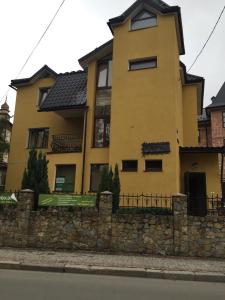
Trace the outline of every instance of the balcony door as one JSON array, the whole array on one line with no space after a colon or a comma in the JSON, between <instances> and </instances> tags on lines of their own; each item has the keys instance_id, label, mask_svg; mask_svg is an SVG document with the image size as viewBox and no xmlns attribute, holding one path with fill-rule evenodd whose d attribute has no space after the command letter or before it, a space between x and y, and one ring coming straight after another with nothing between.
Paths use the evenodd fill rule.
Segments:
<instances>
[{"instance_id":1,"label":"balcony door","mask_svg":"<svg viewBox=\"0 0 225 300\"><path fill-rule=\"evenodd\" d=\"M68 193L74 193L75 183L76 165L57 165L56 168L55 188L56 193L57 192Z\"/></svg>"}]
</instances>

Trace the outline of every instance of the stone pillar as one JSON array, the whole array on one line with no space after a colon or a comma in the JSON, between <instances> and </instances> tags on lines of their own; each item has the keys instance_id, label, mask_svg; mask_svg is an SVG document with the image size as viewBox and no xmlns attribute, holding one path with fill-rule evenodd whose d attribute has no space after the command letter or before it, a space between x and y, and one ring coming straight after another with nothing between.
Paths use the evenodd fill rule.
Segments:
<instances>
[{"instance_id":1,"label":"stone pillar","mask_svg":"<svg viewBox=\"0 0 225 300\"><path fill-rule=\"evenodd\" d=\"M173 215L174 221L173 226L174 252L175 255L188 255L188 229L187 208L187 196L182 194L178 194L174 196L173 197Z\"/></svg>"},{"instance_id":2,"label":"stone pillar","mask_svg":"<svg viewBox=\"0 0 225 300\"><path fill-rule=\"evenodd\" d=\"M31 190L25 189L27 190L21 190L19 194L18 204L17 213L17 222L18 230L17 228L18 233L17 242L19 247L24 247L28 246L28 237L29 223L31 211L33 210L34 204L34 192Z\"/></svg>"},{"instance_id":3,"label":"stone pillar","mask_svg":"<svg viewBox=\"0 0 225 300\"><path fill-rule=\"evenodd\" d=\"M98 225L97 250L110 250L111 246L112 230L112 201L113 199L112 194L113 193L105 191L107 192L102 192L100 196L99 206Z\"/></svg>"}]
</instances>

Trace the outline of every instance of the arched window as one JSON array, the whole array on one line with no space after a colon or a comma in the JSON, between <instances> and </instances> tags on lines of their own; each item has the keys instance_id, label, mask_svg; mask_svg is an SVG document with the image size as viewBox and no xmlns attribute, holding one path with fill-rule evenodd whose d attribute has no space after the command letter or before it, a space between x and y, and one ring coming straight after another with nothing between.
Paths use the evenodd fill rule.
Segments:
<instances>
[{"instance_id":1,"label":"arched window","mask_svg":"<svg viewBox=\"0 0 225 300\"><path fill-rule=\"evenodd\" d=\"M156 15L149 12L145 10L144 10L137 14L131 21L131 30L143 29L144 28L152 27L157 25L157 17Z\"/></svg>"}]
</instances>

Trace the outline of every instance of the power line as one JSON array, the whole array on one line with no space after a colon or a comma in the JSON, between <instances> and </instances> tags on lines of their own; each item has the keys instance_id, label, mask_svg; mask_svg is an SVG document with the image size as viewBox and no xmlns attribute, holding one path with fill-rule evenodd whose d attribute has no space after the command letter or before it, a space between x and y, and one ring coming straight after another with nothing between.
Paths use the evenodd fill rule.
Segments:
<instances>
[{"instance_id":1,"label":"power line","mask_svg":"<svg viewBox=\"0 0 225 300\"><path fill-rule=\"evenodd\" d=\"M39 45L49 29L59 12L66 0L63 0L59 6L56 12L52 18L50 22L47 26L45 30L35 45L25 61L18 73L15 79L19 79L18 78L24 69L28 62ZM2 101L4 97L6 97L10 89L7 89L6 93L5 94L2 98L0 102Z\"/></svg>"},{"instance_id":2,"label":"power line","mask_svg":"<svg viewBox=\"0 0 225 300\"><path fill-rule=\"evenodd\" d=\"M212 30L208 38L200 51L196 57L194 61L188 70L188 72L190 71L197 61L204 50L206 46L211 38L217 26L218 25L221 18L225 10L225 6L224 6L215 25Z\"/></svg>"}]
</instances>

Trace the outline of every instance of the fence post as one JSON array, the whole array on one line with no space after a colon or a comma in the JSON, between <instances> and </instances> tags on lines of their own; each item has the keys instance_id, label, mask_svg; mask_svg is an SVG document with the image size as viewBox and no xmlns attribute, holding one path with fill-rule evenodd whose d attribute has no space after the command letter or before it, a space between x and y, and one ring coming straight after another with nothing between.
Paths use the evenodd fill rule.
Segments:
<instances>
[{"instance_id":1,"label":"fence post","mask_svg":"<svg viewBox=\"0 0 225 300\"><path fill-rule=\"evenodd\" d=\"M28 244L28 237L29 223L31 211L33 210L34 204L34 193L32 190L26 189L25 190L21 190L19 193L18 205L17 214L18 234L18 246L21 247L26 247Z\"/></svg>"},{"instance_id":2,"label":"fence post","mask_svg":"<svg viewBox=\"0 0 225 300\"><path fill-rule=\"evenodd\" d=\"M182 194L177 194L172 197L173 207L173 224L174 224L173 228L174 254L177 255L188 255L188 227L187 206L187 196Z\"/></svg>"},{"instance_id":3,"label":"fence post","mask_svg":"<svg viewBox=\"0 0 225 300\"><path fill-rule=\"evenodd\" d=\"M111 248L112 228L112 207L113 195L111 192L105 191L100 194L99 208L98 223L98 230L97 245L97 249L100 250L108 250Z\"/></svg>"}]
</instances>

